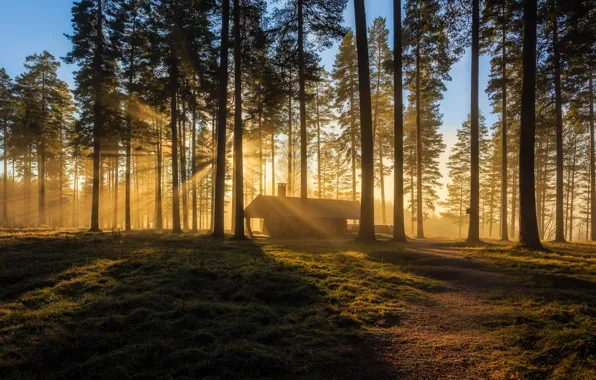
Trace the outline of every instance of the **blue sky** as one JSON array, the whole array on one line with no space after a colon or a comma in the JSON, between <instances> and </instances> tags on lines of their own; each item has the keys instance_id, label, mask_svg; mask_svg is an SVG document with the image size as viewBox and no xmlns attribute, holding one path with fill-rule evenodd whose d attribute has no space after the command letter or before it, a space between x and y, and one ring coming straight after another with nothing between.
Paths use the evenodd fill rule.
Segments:
<instances>
[{"instance_id":1,"label":"blue sky","mask_svg":"<svg viewBox=\"0 0 596 380\"><path fill-rule=\"evenodd\" d=\"M10 76L14 77L23 71L25 56L47 50L57 57L62 57L70 50L70 43L63 34L71 31L70 12L73 0L0 0L0 66L5 68ZM447 83L447 90L441 105L443 116L443 126L441 130L448 148L442 158L442 172L446 177L445 162L449 148L455 141L456 129L460 127L470 110L470 56L469 51L451 69L452 82ZM497 119L496 115L492 115L489 101L484 91L489 77L490 63L488 57L481 57L480 66L480 106L482 114L487 118L487 125L491 126ZM366 0L367 20L369 26L376 16L386 17L388 26L392 26L392 0ZM324 65L330 70L337 50L337 46L321 53ZM59 73L60 77L72 86L72 73L74 67L63 64ZM354 28L353 2L349 0L348 6L345 12L345 25ZM392 183L392 179L386 182ZM440 193L444 195L444 190Z\"/></svg>"}]
</instances>

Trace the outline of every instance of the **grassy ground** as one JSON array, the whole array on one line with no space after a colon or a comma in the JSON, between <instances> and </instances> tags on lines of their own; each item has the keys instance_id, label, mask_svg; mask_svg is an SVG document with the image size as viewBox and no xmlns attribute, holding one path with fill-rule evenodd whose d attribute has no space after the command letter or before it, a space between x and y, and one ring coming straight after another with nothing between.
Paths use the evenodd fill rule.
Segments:
<instances>
[{"instance_id":1,"label":"grassy ground","mask_svg":"<svg viewBox=\"0 0 596 380\"><path fill-rule=\"evenodd\" d=\"M406 245L383 242L368 246L348 241L277 241L217 242L190 234L178 235L143 232L128 235L46 231L10 232L0 232L0 378L75 379L79 378L120 379L137 378L274 379L521 378L596 379L596 245L584 244L549 245L550 253L522 252L493 241L476 247L448 240L414 241Z\"/></svg>"}]
</instances>

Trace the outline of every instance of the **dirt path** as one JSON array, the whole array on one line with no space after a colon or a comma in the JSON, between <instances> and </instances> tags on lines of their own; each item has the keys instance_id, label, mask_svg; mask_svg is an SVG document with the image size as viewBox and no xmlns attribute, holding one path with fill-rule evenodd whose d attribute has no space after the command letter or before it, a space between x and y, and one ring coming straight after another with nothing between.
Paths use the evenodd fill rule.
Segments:
<instances>
[{"instance_id":1,"label":"dirt path","mask_svg":"<svg viewBox=\"0 0 596 380\"><path fill-rule=\"evenodd\" d=\"M416 268L422 263L424 269L416 269L417 273L435 278L449 283L450 291L434 294L429 305L421 305L408 308L397 325L387 328L371 330L373 344L371 348L376 359L386 364L381 377L395 379L479 379L503 377L504 368L499 368L499 357L504 355L504 342L491 330L490 320L500 313L491 301L502 297L511 291L516 279L515 274L507 273L486 262L466 256L460 248L445 247L436 242L416 243L415 249L405 252L420 256L416 261Z\"/></svg>"}]
</instances>

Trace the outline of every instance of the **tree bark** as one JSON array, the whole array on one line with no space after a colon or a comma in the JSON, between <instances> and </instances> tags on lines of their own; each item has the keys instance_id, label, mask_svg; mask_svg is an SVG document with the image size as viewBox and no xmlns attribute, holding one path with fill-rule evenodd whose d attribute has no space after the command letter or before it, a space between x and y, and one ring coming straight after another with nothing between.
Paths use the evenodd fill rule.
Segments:
<instances>
[{"instance_id":1,"label":"tree bark","mask_svg":"<svg viewBox=\"0 0 596 380\"><path fill-rule=\"evenodd\" d=\"M115 230L117 229L118 221L118 187L119 183L118 176L119 156L117 151L114 157L113 186L114 201L113 206L113 214L112 229Z\"/></svg>"},{"instance_id":2,"label":"tree bark","mask_svg":"<svg viewBox=\"0 0 596 380\"><path fill-rule=\"evenodd\" d=\"M502 129L501 131L502 135L501 148L502 146L501 169L501 226L501 241L509 241L508 230L508 152L508 147L507 143L508 139L507 116L507 81L506 48L507 24L505 19L506 9L506 1L503 1L502 12L503 10L502 47Z\"/></svg>"},{"instance_id":3,"label":"tree bark","mask_svg":"<svg viewBox=\"0 0 596 380\"><path fill-rule=\"evenodd\" d=\"M74 157L74 171L73 188L74 186L73 193L73 202L72 225L74 227L78 227L78 195L79 191L78 176L79 176L78 169L78 153Z\"/></svg>"},{"instance_id":4,"label":"tree bark","mask_svg":"<svg viewBox=\"0 0 596 380\"><path fill-rule=\"evenodd\" d=\"M523 58L523 74L521 116L520 141L519 168L520 206L520 236L519 245L525 248L539 250L543 249L539 236L536 215L535 188L534 160L535 138L535 101L536 71L536 50L537 40L536 36L537 22L537 0L524 0L524 9Z\"/></svg>"},{"instance_id":5,"label":"tree bark","mask_svg":"<svg viewBox=\"0 0 596 380\"><path fill-rule=\"evenodd\" d=\"M320 199L322 198L321 177L321 126L320 119L319 96L319 91L318 82L315 85L316 106L317 128L317 178L318 198Z\"/></svg>"},{"instance_id":6,"label":"tree bark","mask_svg":"<svg viewBox=\"0 0 596 380\"><path fill-rule=\"evenodd\" d=\"M376 63L377 69L377 73L375 95L375 104L373 122L373 150L374 148L374 137L377 136L379 152L379 166L380 180L381 200L382 222L383 226L387 224L386 219L385 197L384 184L383 161L383 144L382 133L378 129L379 98L381 74L382 65L380 52L381 48L380 43L377 52L378 59Z\"/></svg>"},{"instance_id":7,"label":"tree bark","mask_svg":"<svg viewBox=\"0 0 596 380\"><path fill-rule=\"evenodd\" d=\"M401 0L394 0L394 100L395 103L394 108L394 217L393 240L397 242L407 242L405 231L404 216L404 192L403 163L404 159L403 148L403 84L402 73L403 69L402 54L402 49Z\"/></svg>"},{"instance_id":8,"label":"tree bark","mask_svg":"<svg viewBox=\"0 0 596 380\"><path fill-rule=\"evenodd\" d=\"M228 64L229 26L229 0L224 0L222 7L221 49L220 54L219 85L219 97L218 102L219 110L218 114L217 139L217 154L216 173L214 215L214 219L213 236L217 238L223 238L225 233L224 228L224 211L225 183L226 139L227 105Z\"/></svg>"},{"instance_id":9,"label":"tree bark","mask_svg":"<svg viewBox=\"0 0 596 380\"><path fill-rule=\"evenodd\" d=\"M557 17L556 0L553 0L553 8L554 6L552 18L553 49L555 92L556 134L556 159L557 163L556 168L556 213L555 242L565 242L565 234L563 224L563 163L563 130L562 109L561 86L561 69L558 36L558 26Z\"/></svg>"},{"instance_id":10,"label":"tree bark","mask_svg":"<svg viewBox=\"0 0 596 380\"><path fill-rule=\"evenodd\" d=\"M353 78L350 81L350 126L351 148L352 174L352 200L356 201L356 165L356 138L355 111L355 97L354 95L355 91Z\"/></svg>"},{"instance_id":11,"label":"tree bark","mask_svg":"<svg viewBox=\"0 0 596 380\"><path fill-rule=\"evenodd\" d=\"M590 238L592 241L596 241L596 178L595 139L594 116L593 86L593 75L590 71L589 84L589 96L590 118L590 198L591 222L590 229L591 227Z\"/></svg>"},{"instance_id":12,"label":"tree bark","mask_svg":"<svg viewBox=\"0 0 596 380\"><path fill-rule=\"evenodd\" d=\"M307 134L305 81L304 43L304 33L303 6L303 0L298 0L298 35L299 57L299 86L300 108L300 129L301 145L300 149L301 167L301 192L300 192L302 201L305 202L308 194L307 189L308 182L307 153Z\"/></svg>"},{"instance_id":13,"label":"tree bark","mask_svg":"<svg viewBox=\"0 0 596 380\"><path fill-rule=\"evenodd\" d=\"M97 13L96 39L97 39L93 58L94 72L93 76L94 108L93 145L93 173L92 196L91 225L90 232L99 232L99 207L100 185L100 151L101 147L100 143L101 131L103 127L102 102L102 68L104 36L103 35L103 13L102 0L98 0Z\"/></svg>"},{"instance_id":14,"label":"tree bark","mask_svg":"<svg viewBox=\"0 0 596 380\"><path fill-rule=\"evenodd\" d=\"M480 0L473 0L472 35L471 99L471 160L470 211L468 236L467 240L471 242L480 241L479 220L480 185L479 183L479 89L479 58Z\"/></svg>"},{"instance_id":15,"label":"tree bark","mask_svg":"<svg viewBox=\"0 0 596 380\"><path fill-rule=\"evenodd\" d=\"M234 141L234 159L235 181L235 188L236 194L234 208L235 206L234 240L242 240L246 239L245 233L244 212L243 159L243 139L242 98L242 64L240 18L240 0L234 0L234 45L235 87L235 106Z\"/></svg>"},{"instance_id":16,"label":"tree bark","mask_svg":"<svg viewBox=\"0 0 596 380\"><path fill-rule=\"evenodd\" d=\"M417 238L424 238L423 223L423 195L422 188L423 184L422 177L422 136L421 113L421 90L420 45L420 36L419 34L416 46L416 75L416 129L417 133L416 138L416 163L417 197Z\"/></svg>"},{"instance_id":17,"label":"tree bark","mask_svg":"<svg viewBox=\"0 0 596 380\"><path fill-rule=\"evenodd\" d=\"M196 157L196 130L197 118L196 103L196 99L193 95L192 112L192 124L191 145L192 143L191 152L191 168L192 178L191 182L192 190L192 232L198 232L197 207L197 184Z\"/></svg>"},{"instance_id":18,"label":"tree bark","mask_svg":"<svg viewBox=\"0 0 596 380\"><path fill-rule=\"evenodd\" d=\"M188 194L187 171L186 133L186 104L185 99L181 96L180 101L182 104L181 108L182 112L180 120L180 167L182 202L182 221L183 229L188 229L188 219L189 215L188 208Z\"/></svg>"},{"instance_id":19,"label":"tree bark","mask_svg":"<svg viewBox=\"0 0 596 380\"><path fill-rule=\"evenodd\" d=\"M7 226L8 222L8 164L7 147L8 133L7 135L8 127L8 123L6 113L3 119L3 141L4 139L3 150L3 213L2 226Z\"/></svg>"},{"instance_id":20,"label":"tree bark","mask_svg":"<svg viewBox=\"0 0 596 380\"><path fill-rule=\"evenodd\" d=\"M157 143L157 173L156 196L156 217L155 230L162 230L163 226L162 201L162 178L163 180L162 169L163 165L162 162L163 158L162 153L162 135L161 122L157 119L157 130L158 134ZM129 218L129 224L130 222L130 216Z\"/></svg>"},{"instance_id":21,"label":"tree bark","mask_svg":"<svg viewBox=\"0 0 596 380\"><path fill-rule=\"evenodd\" d=\"M373 144L372 121L372 111L370 91L369 51L367 37L366 18L364 0L354 0L354 6L356 22L356 36L358 59L358 69L360 104L361 140L361 149L362 153L361 164L362 168L361 175L361 212L360 227L358 235L358 240L363 241L375 241L374 216L374 167Z\"/></svg>"},{"instance_id":22,"label":"tree bark","mask_svg":"<svg viewBox=\"0 0 596 380\"><path fill-rule=\"evenodd\" d=\"M178 87L178 77L177 48L176 50L177 40L176 26L174 24L171 37L170 78L170 107L171 129L171 136L172 152L171 156L172 164L172 232L177 233L182 232L180 220L180 195L178 171L178 138L177 134L178 116L178 107L177 103ZM135 184L138 188L138 183ZM177 14L177 8L175 13Z\"/></svg>"},{"instance_id":23,"label":"tree bark","mask_svg":"<svg viewBox=\"0 0 596 380\"><path fill-rule=\"evenodd\" d=\"M294 180L293 173L293 126L292 97L292 77L290 72L289 79L289 85L288 108L288 116L289 120L288 129L288 144L287 161L288 159L287 168L287 192L288 196L294 196L293 178Z\"/></svg>"}]
</instances>

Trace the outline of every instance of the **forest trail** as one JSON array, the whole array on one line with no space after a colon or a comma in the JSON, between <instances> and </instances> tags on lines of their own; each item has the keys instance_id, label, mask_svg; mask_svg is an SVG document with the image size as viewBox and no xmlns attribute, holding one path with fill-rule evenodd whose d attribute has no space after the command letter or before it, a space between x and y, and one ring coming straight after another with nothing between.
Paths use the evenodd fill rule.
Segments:
<instances>
[{"instance_id":1,"label":"forest trail","mask_svg":"<svg viewBox=\"0 0 596 380\"><path fill-rule=\"evenodd\" d=\"M531 281L524 284L529 278L518 268L507 268L471 253L486 249L486 245L470 246L466 243L446 240L417 240L407 246L402 254L407 257L413 272L448 283L447 290L433 294L427 303L409 306L392 326L370 329L370 354L384 366L372 370L375 374L357 375L361 378L375 376L390 379L454 379L515 378L524 377L510 363L519 361L515 357L524 353L510 348L512 344L509 327L524 319L516 308L524 308L524 299L531 296L527 290L536 285ZM487 244L497 251L510 249L509 245L496 241L492 241ZM587 253L586 261L593 260L593 254Z\"/></svg>"},{"instance_id":2,"label":"forest trail","mask_svg":"<svg viewBox=\"0 0 596 380\"><path fill-rule=\"evenodd\" d=\"M432 239L401 244L382 241L371 244L345 240L278 240L261 238L245 242L219 241L189 233L181 235L143 231L126 234L91 234L78 231L33 230L0 232L0 346L0 378L81 378L80 373L93 373L102 378L165 378L288 379L312 380L536 378L596 379L596 359L593 348L596 343L596 246L592 243L547 244L548 252L523 251L493 240L474 245L460 241Z\"/></svg>"}]
</instances>

